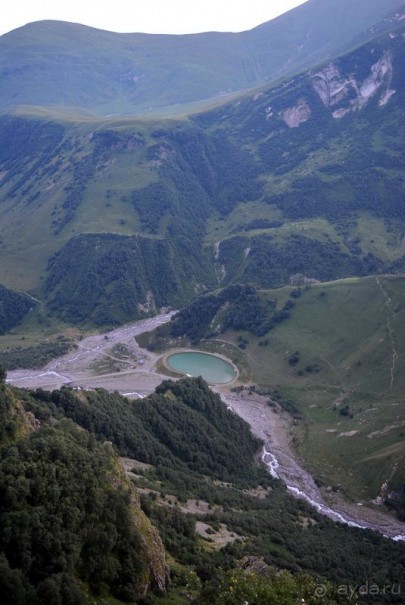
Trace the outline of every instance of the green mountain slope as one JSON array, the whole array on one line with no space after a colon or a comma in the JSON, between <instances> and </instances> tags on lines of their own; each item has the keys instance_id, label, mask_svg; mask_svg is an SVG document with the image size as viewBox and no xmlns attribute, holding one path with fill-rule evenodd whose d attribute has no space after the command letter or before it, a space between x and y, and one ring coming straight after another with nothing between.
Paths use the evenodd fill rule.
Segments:
<instances>
[{"instance_id":1,"label":"green mountain slope","mask_svg":"<svg viewBox=\"0 0 405 605\"><path fill-rule=\"evenodd\" d=\"M257 290L251 286L230 286L218 292L200 297L178 314L174 320L148 336L149 344L155 347L173 346L173 337L181 338L180 347L190 342L199 347L213 346L217 340L232 343L236 352L235 361L245 367L244 374L253 382L264 386L267 393L277 393L277 398L287 401L286 408L302 418L294 427L295 445L322 485L335 485L358 501L383 500L403 486L405 480L404 413L405 366L403 303L405 299L405 281L403 277L379 276L318 284L310 284L273 290Z\"/></svg>"},{"instance_id":2,"label":"green mountain slope","mask_svg":"<svg viewBox=\"0 0 405 605\"><path fill-rule=\"evenodd\" d=\"M125 476L116 454L111 446L96 442L93 436L68 420L56 421L52 425L43 418L39 419L24 409L28 397L10 390L2 383L0 387L0 407L2 420L0 478L0 541L1 545L0 580L3 603L37 604L53 602L85 604L89 602L88 593L110 595L124 601L134 601L152 587L165 589L167 573L164 548L157 532L140 508L139 497Z\"/></svg>"},{"instance_id":3,"label":"green mountain slope","mask_svg":"<svg viewBox=\"0 0 405 605\"><path fill-rule=\"evenodd\" d=\"M166 305L180 307L205 290L240 282L268 289L288 284L299 276L322 281L351 276L404 271L403 226L404 217L402 159L405 97L402 73L405 60L402 31L383 35L355 51L274 87L262 88L209 111L177 119L114 118L96 121L67 115L45 119L44 112L0 117L0 160L2 179L0 187L0 232L3 260L0 269L0 283L12 290L29 291L44 304L41 310L68 323L122 324Z\"/></svg>"},{"instance_id":4,"label":"green mountain slope","mask_svg":"<svg viewBox=\"0 0 405 605\"><path fill-rule=\"evenodd\" d=\"M260 448L260 442L251 435L247 424L236 415L230 416L219 396L211 391L202 379L186 379L180 382L164 381L151 396L131 404L121 395L99 390L80 396L69 388L51 393L40 391L33 395L37 401L30 407L34 412L46 406L56 407L60 412L96 435L98 439L112 441L122 455L144 462L182 472L188 471L200 476L208 475L218 480L246 484L266 478L266 471L256 465L254 459ZM193 439L189 439L190 431L194 432Z\"/></svg>"},{"instance_id":5,"label":"green mountain slope","mask_svg":"<svg viewBox=\"0 0 405 605\"><path fill-rule=\"evenodd\" d=\"M181 307L200 290L207 288L214 283L208 266L201 266L200 257L187 240L157 239L109 234L89 235L72 238L50 262L46 286L49 298L48 309L68 323L75 324L89 321L99 325L123 323L129 318L139 318L168 305Z\"/></svg>"},{"instance_id":6,"label":"green mountain slope","mask_svg":"<svg viewBox=\"0 0 405 605\"><path fill-rule=\"evenodd\" d=\"M398 27L398 17L394 12L404 4L401 0L358 0L355 4L350 0L310 0L296 9L253 30L237 34L213 32L183 36L132 34L116 34L69 23L47 21L30 24L0 37L0 76L1 80L0 109L9 111L19 105L71 106L102 115L142 112L150 113L153 108L196 102L235 92L296 73L363 43L382 31Z\"/></svg>"},{"instance_id":7,"label":"green mountain slope","mask_svg":"<svg viewBox=\"0 0 405 605\"><path fill-rule=\"evenodd\" d=\"M114 459L111 444L105 445L106 437L121 455L137 455L142 459L126 459L132 484L142 492L141 503L144 511L158 528L168 552L173 581L167 596L150 593L134 602L186 604L192 598L199 603L223 603L227 594L235 595L228 588L237 586L238 594L253 595L246 589L246 582L257 590L255 598L258 605L267 605L270 595L286 605L293 605L302 594L308 600L321 580L324 591L323 605L332 605L337 602L337 586L345 583L355 585L357 574L368 574L373 582L397 584L403 573L403 546L372 532L340 525L320 516L303 502L290 497L281 483L271 478L265 469L252 459L259 445L240 418L231 414L201 379L186 379L175 383L165 380L155 393L143 400L131 402L119 395L99 389L94 392L79 392L66 388L51 393L7 390L8 395L20 400L21 412L43 426L20 440L2 456L1 471L7 468L12 450L18 461L19 485L28 485L24 480L34 466L51 471L47 475L38 473L43 488L35 501L21 499L19 514L29 509L33 525L40 513L45 521L53 502L59 496L61 511L68 509L83 484L79 476L68 501L55 488L53 468L63 474L63 481L68 482L78 459L100 463L88 482L93 486L104 472L106 456ZM98 579L103 573L106 581L101 594L97 594L97 581L91 586L88 602L115 603L109 590L115 559L108 558L109 566L102 565L110 553L109 546L116 536L114 518L105 532L104 520L93 514L92 544L106 540L106 545L93 554L92 578ZM8 588L20 585L30 571L15 568L19 556L30 544L29 535L10 565L2 565ZM39 570L47 589L69 576L44 578L48 571L40 561ZM73 454L65 459L72 433L80 443ZM97 495L103 503L104 492L101 486L99 490L88 490L86 502ZM396 591L384 596L383 604L396 603ZM232 539L227 545L215 542L219 533ZM360 593L357 602L362 605L371 601ZM86 464L82 475L85 480L93 466ZM87 572L87 561L79 570L79 579ZM138 566L130 579L133 584L141 570ZM66 523L60 527L70 529L71 517L66 514ZM116 521L126 520L124 506ZM37 585L38 603L45 587ZM79 433L66 416L82 427ZM43 507L42 494L48 495L48 505ZM95 551L83 549L82 558ZM8 517L8 499L2 505ZM127 559L122 573L133 562ZM29 461L20 454L34 454ZM207 533L200 534L202 526L207 528ZM134 603L130 594L125 600ZM29 484L33 491L38 483ZM82 444L89 444L84 452Z\"/></svg>"},{"instance_id":8,"label":"green mountain slope","mask_svg":"<svg viewBox=\"0 0 405 605\"><path fill-rule=\"evenodd\" d=\"M37 303L27 295L12 291L0 285L0 334L4 334L21 321L24 317Z\"/></svg>"},{"instance_id":9,"label":"green mountain slope","mask_svg":"<svg viewBox=\"0 0 405 605\"><path fill-rule=\"evenodd\" d=\"M403 148L405 119L403 2L392 0L310 0L296 10L246 33L181 36L120 35L66 23L38 22L0 38L0 328L3 359L15 365L36 355L38 363L66 350L81 330L125 323L170 306L183 309L171 323L138 339L158 349L174 343L228 353L239 367L240 390L250 389L271 407L291 412L291 442L327 498L335 492L366 506L387 504L404 519L404 315L405 281ZM345 602L399 604L404 567L404 546L372 532L336 524L296 499L257 462L261 445L200 378L163 382L150 397L132 402L115 392L63 389L51 393L8 388L0 366L0 592L6 605L56 603L114 604L122 601L166 605L243 602L334 605ZM156 595L148 589L168 587L163 540L174 579L168 595ZM359 583L391 588L376 596L359 594ZM126 457L126 477L116 454Z\"/></svg>"}]
</instances>

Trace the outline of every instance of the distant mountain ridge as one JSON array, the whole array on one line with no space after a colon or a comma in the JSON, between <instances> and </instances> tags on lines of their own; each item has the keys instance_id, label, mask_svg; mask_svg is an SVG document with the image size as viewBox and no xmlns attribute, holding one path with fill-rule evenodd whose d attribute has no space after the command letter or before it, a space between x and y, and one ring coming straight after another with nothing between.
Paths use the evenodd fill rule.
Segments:
<instances>
[{"instance_id":1,"label":"distant mountain ridge","mask_svg":"<svg viewBox=\"0 0 405 605\"><path fill-rule=\"evenodd\" d=\"M117 34L71 23L44 21L29 24L0 37L0 111L11 111L18 105L65 106L85 110L97 115L143 113L173 105L201 102L211 98L218 98L294 74L364 43L386 30L394 29L400 25L400 8L405 6L402 0L333 0L309 0L305 4L269 22L248 31L235 34L214 32L186 35Z\"/></svg>"}]
</instances>

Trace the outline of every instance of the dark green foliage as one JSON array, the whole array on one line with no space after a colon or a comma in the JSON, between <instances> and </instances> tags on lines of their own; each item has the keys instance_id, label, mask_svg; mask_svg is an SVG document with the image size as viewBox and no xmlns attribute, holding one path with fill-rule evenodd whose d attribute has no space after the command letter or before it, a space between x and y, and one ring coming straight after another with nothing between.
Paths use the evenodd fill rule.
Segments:
<instances>
[{"instance_id":1,"label":"dark green foliage","mask_svg":"<svg viewBox=\"0 0 405 605\"><path fill-rule=\"evenodd\" d=\"M2 377L0 381L0 444L6 443L13 439L17 430L18 422L16 416L12 413L14 400L9 390L6 388L5 383L6 373L3 366L0 366L0 373Z\"/></svg>"},{"instance_id":2,"label":"dark green foliage","mask_svg":"<svg viewBox=\"0 0 405 605\"><path fill-rule=\"evenodd\" d=\"M380 585L400 583L405 574L403 547L372 532L341 526L318 514L305 503L287 495L284 487L254 465L253 458L258 445L242 421L227 411L225 407L200 379L186 379L178 382L164 381L153 396L131 403L119 395L100 390L78 394L67 388L52 393L15 391L23 397L23 406L42 420L43 428L21 442L4 449L0 469L1 508L9 504L15 512L11 520L1 526L14 528L0 539L8 560L0 561L6 595L11 585L17 594L36 590L36 595L63 592L74 595L77 586L68 565L75 565L76 572L98 592L107 584L120 598L134 600L134 586L126 580L129 569L138 578L143 562L134 555L136 539L128 529L125 492L108 488L109 448L102 448L84 431L80 432L62 416L69 416L100 439L113 441L120 452L136 456L150 449L149 461L157 465L139 481L157 481L161 493L174 494L183 502L190 497L206 501L211 508L210 514L198 517L212 526L212 536L222 524L244 538L214 553L201 548L195 532L195 517L181 512L177 507L167 508L152 495L142 497L142 507L158 526L167 549L180 562L193 566L206 586L201 594L208 595L217 586L219 570L232 570L245 555L257 555L276 568L288 569L294 576L301 571L326 578L335 585L357 585L365 580ZM52 536L44 535L41 523L47 510L52 513ZM358 600L360 605L400 603L395 595L387 594L382 601ZM255 497L245 489L259 485L270 487L265 498ZM24 530L24 537L35 534L36 542L28 551L19 537ZM33 554L50 576L36 580L38 569L33 563ZM77 542L84 539L79 559L75 559ZM59 419L54 428L47 428L47 418ZM47 543L54 549L51 559L45 557ZM41 498L47 499L44 509L36 510ZM301 520L314 519L304 530ZM123 535L112 529L126 526ZM17 570L15 557L21 557L22 562ZM119 568L119 580L111 576ZM117 568L117 559L127 563ZM63 524L58 524L59 514L63 516ZM16 473L21 475L21 480L15 481ZM214 480L232 481L232 485ZM30 514L23 514L27 506Z\"/></svg>"},{"instance_id":3,"label":"dark green foliage","mask_svg":"<svg viewBox=\"0 0 405 605\"><path fill-rule=\"evenodd\" d=\"M214 427L213 435L217 435L215 440L218 446L217 459L211 462L210 466L223 463L224 469L224 475L229 472L229 476L242 477L247 476L247 470L254 473L253 457L258 451L260 443L250 432L249 428L245 421L230 412L221 400L218 394L214 393L201 378L193 379L188 378L175 382L171 380L164 381L156 390L156 394L164 394L169 401L171 393L186 406L204 418L206 427L201 427L202 435L206 431L213 432L207 423ZM202 463L201 470L205 469ZM189 435L188 440L193 441Z\"/></svg>"},{"instance_id":4,"label":"dark green foliage","mask_svg":"<svg viewBox=\"0 0 405 605\"><path fill-rule=\"evenodd\" d=\"M205 183L205 168L208 163L210 171L214 172L215 168L207 159L199 165L199 170L194 171L194 164L204 153L207 146L206 137L198 129L185 127L180 133L161 130L154 132L153 137L159 142L148 149L148 154L152 162L160 166L159 171L160 181L132 193L131 200L137 211L144 229L152 233L158 233L161 219L168 218L167 234L171 237L181 237L190 240L194 247L198 246L204 233L206 221L212 209L212 193Z\"/></svg>"},{"instance_id":5,"label":"dark green foliage","mask_svg":"<svg viewBox=\"0 0 405 605\"><path fill-rule=\"evenodd\" d=\"M139 305L147 302L148 292L152 293L156 308L166 305L180 306L193 296L195 283L210 283L210 276L207 267L200 262L199 253L190 240L180 239L174 241L136 237L121 236L113 234L88 235L72 238L49 263L49 272L46 285L50 300L48 306L55 314L72 323L78 323L91 321L98 325L122 323L145 316Z\"/></svg>"},{"instance_id":6,"label":"dark green foliage","mask_svg":"<svg viewBox=\"0 0 405 605\"><path fill-rule=\"evenodd\" d=\"M206 515L197 515L195 519L202 520L213 528L212 536L223 523L228 530L244 538L226 546L214 555L208 556L207 551L199 549L189 514L182 513L177 509L162 510L162 503L150 496L144 496L144 507L159 528L168 550L182 562L194 565L207 590L215 585L224 570L236 570L244 556L250 557L254 555L264 558L265 562L278 570L287 569L296 577L305 572L318 579L319 585L330 582L337 586L358 586L366 584L365 577L370 584L395 586L394 594L388 592L379 599L368 595L357 595L359 605L402 603L397 589L405 574L404 545L395 543L375 533L339 525L315 512L305 502L289 497L281 484L274 484L265 498L257 498L241 490L222 485L205 483L200 479L194 478L194 484L183 482L181 494L185 497L192 494L194 498L206 500L211 508ZM171 482L177 473L168 476L158 473L157 477L170 494L178 494L176 484ZM304 530L302 522L306 517L313 520ZM173 500L169 495L164 500Z\"/></svg>"},{"instance_id":7,"label":"dark green foliage","mask_svg":"<svg viewBox=\"0 0 405 605\"><path fill-rule=\"evenodd\" d=\"M30 309L32 309L36 304L30 297L25 294L18 293L8 289L0 285L0 334L4 334L20 322Z\"/></svg>"},{"instance_id":8,"label":"dark green foliage","mask_svg":"<svg viewBox=\"0 0 405 605\"><path fill-rule=\"evenodd\" d=\"M214 192L216 203L216 208L223 214L229 213L237 202L246 202L257 199L261 194L262 188L257 178L260 174L260 165L254 161L254 156L234 142L231 137L225 138L222 133L218 133L213 139L216 154L214 166L218 169L218 192Z\"/></svg>"},{"instance_id":9,"label":"dark green foliage","mask_svg":"<svg viewBox=\"0 0 405 605\"><path fill-rule=\"evenodd\" d=\"M79 587L76 579L67 573L60 573L58 574L53 574L38 584L35 603L39 605L85 605L87 601L85 596Z\"/></svg>"},{"instance_id":10,"label":"dark green foliage","mask_svg":"<svg viewBox=\"0 0 405 605\"><path fill-rule=\"evenodd\" d=\"M284 216L294 219L309 217L323 216L332 222L338 221L350 215L354 215L360 211L367 211L379 216L394 218L404 218L404 208L400 201L400 192L401 182L399 177L393 177L389 178L382 168L399 169L395 156L385 156L382 152L371 152L373 132L365 128L352 144L347 159L350 171L342 167L338 167L332 171L335 177L334 181L330 183L320 177L312 176L294 180L290 192L269 198L269 202L277 204L283 212ZM298 158L297 163L304 158ZM288 166L282 166L287 171Z\"/></svg>"},{"instance_id":11,"label":"dark green foliage","mask_svg":"<svg viewBox=\"0 0 405 605\"><path fill-rule=\"evenodd\" d=\"M35 120L28 120L3 114L0 118L0 163L5 173L2 183L8 185L12 180L16 179L13 185L8 191L8 196L15 196L24 186L27 199L29 191L26 186L31 176L36 175L46 167L52 160L58 147L63 142L64 129L61 125L47 121ZM10 153L10 141L12 141L12 153Z\"/></svg>"},{"instance_id":12,"label":"dark green foliage","mask_svg":"<svg viewBox=\"0 0 405 605\"><path fill-rule=\"evenodd\" d=\"M276 323L288 318L288 313L287 309L276 311L276 301L263 300L255 287L248 285L236 285L226 287L217 294L209 294L196 298L189 306L184 308L173 318L170 330L171 336L186 336L193 341L197 341L204 337L209 337L228 330L246 330L258 336L266 334ZM220 314L219 325L215 332L212 328L212 324L218 313Z\"/></svg>"},{"instance_id":13,"label":"dark green foliage","mask_svg":"<svg viewBox=\"0 0 405 605\"><path fill-rule=\"evenodd\" d=\"M165 217L165 214L171 210L175 203L175 197L169 188L165 187L161 182L149 184L145 189L135 190L131 196L131 202L137 211L143 227L146 232L157 234L159 231L160 220Z\"/></svg>"},{"instance_id":14,"label":"dark green foliage","mask_svg":"<svg viewBox=\"0 0 405 605\"><path fill-rule=\"evenodd\" d=\"M153 434L147 433L135 411L135 405L130 403L122 396L99 389L87 392L85 400L79 398L73 390L64 387L59 391L53 391L50 397L45 391L37 391L35 397L44 413L53 404L57 411L71 418L92 433L99 439L112 441L121 455L131 456L148 463L153 460L154 463L161 464L166 458L170 464L175 464L175 459L166 448L155 439ZM34 405L35 414L39 413ZM28 402L29 407L35 404Z\"/></svg>"},{"instance_id":15,"label":"dark green foliage","mask_svg":"<svg viewBox=\"0 0 405 605\"><path fill-rule=\"evenodd\" d=\"M7 373L6 369L4 365L0 364L0 383L5 383L7 375Z\"/></svg>"},{"instance_id":16,"label":"dark green foliage","mask_svg":"<svg viewBox=\"0 0 405 605\"><path fill-rule=\"evenodd\" d=\"M34 604L53 603L73 604L84 602L84 597L76 582L77 575L96 592L107 587L119 598L132 599L139 593L146 562L139 537L134 527L129 508L130 497L126 489L112 486L110 477L113 472L112 452L101 446L87 432L78 430L71 421L64 420L54 427L44 427L14 443L2 448L0 468L0 550L3 554L1 565L3 569L2 581L6 596L16 590L17 602L28 603L29 595L35 593Z\"/></svg>"},{"instance_id":17,"label":"dark green foliage","mask_svg":"<svg viewBox=\"0 0 405 605\"><path fill-rule=\"evenodd\" d=\"M54 341L43 341L37 345L25 348L17 347L4 351L0 351L0 364L3 364L9 371L17 368L40 368L47 364L52 359L60 356L68 352L72 346L72 342L65 338L61 338Z\"/></svg>"},{"instance_id":18,"label":"dark green foliage","mask_svg":"<svg viewBox=\"0 0 405 605\"><path fill-rule=\"evenodd\" d=\"M111 441L122 455L128 456L159 466L191 471L201 475L208 473L218 479L232 481L248 481L262 474L262 470L254 464L254 458L260 447L259 442L251 435L245 422L228 411L218 396L211 391L203 380L187 378L178 382L165 381L157 388L156 393L133 404L118 394L111 394L101 389L86 393L85 400L78 398L73 390L66 388L53 392L50 398L44 391L37 391L35 395L36 405L31 399L26 404L36 415L45 409L52 409L52 403L61 412L101 439Z\"/></svg>"},{"instance_id":19,"label":"dark green foliage","mask_svg":"<svg viewBox=\"0 0 405 605\"><path fill-rule=\"evenodd\" d=\"M160 180L142 189L135 190L130 198L137 211L144 229L148 232L158 234L162 218L169 217L167 230L171 237L180 236L193 240L202 238L210 214L215 210L227 215L237 202L257 199L261 193L261 187L257 179L260 169L252 154L233 143L229 138L219 135L208 136L201 128L183 126L183 128L170 131L158 130L153 133L154 138L160 142L148 149L148 157L159 166Z\"/></svg>"},{"instance_id":20,"label":"dark green foliage","mask_svg":"<svg viewBox=\"0 0 405 605\"><path fill-rule=\"evenodd\" d=\"M194 560L198 551L195 529L195 520L193 516L185 514L176 508L169 508L161 506L150 506L148 514L158 529L164 544L168 551L178 560L184 563L190 563Z\"/></svg>"},{"instance_id":21,"label":"dark green foliage","mask_svg":"<svg viewBox=\"0 0 405 605\"><path fill-rule=\"evenodd\" d=\"M4 554L0 554L0 592L3 605L26 605L27 601L32 597L34 590L25 576L23 572L19 569L13 569L11 568L7 559Z\"/></svg>"},{"instance_id":22,"label":"dark green foliage","mask_svg":"<svg viewBox=\"0 0 405 605\"><path fill-rule=\"evenodd\" d=\"M82 202L84 193L87 185L94 175L96 169L97 155L94 153L85 157L81 157L72 161L71 165L72 177L72 184L68 185L65 189L66 196L62 202L60 215L53 221L54 232L57 234L63 229L66 224L74 218L76 211Z\"/></svg>"},{"instance_id":23,"label":"dark green foliage","mask_svg":"<svg viewBox=\"0 0 405 605\"><path fill-rule=\"evenodd\" d=\"M270 236L262 235L253 238L248 241L240 237L231 238L222 242L220 250L220 261L227 267L227 277L229 281L236 278L241 281L251 283L262 288L272 288L279 287L289 282L289 278L296 273L304 274L308 277L326 281L356 275L365 275L382 271L384 265L380 260L370 254L362 257L350 255L342 251L339 245L331 242L323 243L301 235L290 236L283 244L276 243ZM244 251L249 243L250 249L249 255L244 263Z\"/></svg>"},{"instance_id":24,"label":"dark green foliage","mask_svg":"<svg viewBox=\"0 0 405 605\"><path fill-rule=\"evenodd\" d=\"M295 403L290 400L283 397L281 395L278 391L268 392L268 389L264 389L261 393L272 396L269 402L271 405L271 400L275 400L280 406L292 416L296 419L301 419L302 417L300 412ZM299 354L297 350L294 355L299 358Z\"/></svg>"},{"instance_id":25,"label":"dark green foliage","mask_svg":"<svg viewBox=\"0 0 405 605\"><path fill-rule=\"evenodd\" d=\"M288 363L293 366L295 366L299 361L299 354L297 350L296 352L289 356Z\"/></svg>"}]
</instances>

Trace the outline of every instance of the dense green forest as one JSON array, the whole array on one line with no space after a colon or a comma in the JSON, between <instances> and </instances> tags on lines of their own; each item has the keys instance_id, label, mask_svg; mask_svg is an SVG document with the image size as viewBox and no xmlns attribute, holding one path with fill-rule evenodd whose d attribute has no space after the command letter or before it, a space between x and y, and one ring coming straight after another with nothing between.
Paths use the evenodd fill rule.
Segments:
<instances>
[{"instance_id":1,"label":"dense green forest","mask_svg":"<svg viewBox=\"0 0 405 605\"><path fill-rule=\"evenodd\" d=\"M2 421L0 476L0 566L1 570L0 579L2 602L9 604L87 603L86 586L96 595L109 593L124 601L133 601L154 583L147 551L135 514L131 507L132 492L127 482L118 475L116 455L110 446L97 442L95 438L68 419L52 423L40 421L24 411L16 393L12 392L2 383L0 387L0 400Z\"/></svg>"},{"instance_id":2,"label":"dense green forest","mask_svg":"<svg viewBox=\"0 0 405 605\"><path fill-rule=\"evenodd\" d=\"M165 326L156 331L155 338L159 339L159 333L163 334L168 331L173 337L186 336L193 342L197 342L202 338L214 337L228 330L247 331L257 336L262 336L269 332L276 324L289 318L290 311L294 305L293 298L300 295L300 289L293 290L290 299L279 307L276 300L265 297L254 286L237 284L225 288L215 294L207 294L197 298L173 317L169 327Z\"/></svg>"},{"instance_id":3,"label":"dense green forest","mask_svg":"<svg viewBox=\"0 0 405 605\"><path fill-rule=\"evenodd\" d=\"M200 263L198 256L189 240L179 239L170 241L136 236L130 237L111 234L91 234L79 236L69 241L49 263L49 272L46 284L49 300L48 305L51 311L69 323L91 322L97 325L120 324L129 319L137 319L156 312L157 309L167 305L181 306L191 298L196 284L210 284L210 273L206 265Z\"/></svg>"},{"instance_id":4,"label":"dense green forest","mask_svg":"<svg viewBox=\"0 0 405 605\"><path fill-rule=\"evenodd\" d=\"M322 597L312 602L326 604L350 602L341 585L354 586L365 579L374 584L397 586L405 576L405 548L372 532L345 527L320 516L304 502L290 497L281 483L271 478L256 456L260 451L260 443L252 437L245 423L230 412L201 379L185 379L179 382L165 381L147 399L131 402L117 394L102 390L78 392L65 387L60 391L23 391L1 386L2 451L0 467L1 569L2 594L6 603L78 603L113 595L126 602L149 603L239 603L255 595L257 604L267 604L270 597L286 605L294 605L298 596L311 603L318 585L323 585ZM166 597L150 591L148 597L140 595L146 586L158 588L141 528L130 503L134 499L128 481L118 469L116 453L148 463L144 470L134 469L133 486L142 489L141 507L159 531L164 544L173 561L171 587ZM213 539L221 526L236 537L220 549L212 549L196 532L196 521L206 524ZM395 588L382 598L359 597L357 603L401 603ZM189 500L196 503L194 513L182 510ZM199 512L198 502L206 504Z\"/></svg>"},{"instance_id":5,"label":"dense green forest","mask_svg":"<svg viewBox=\"0 0 405 605\"><path fill-rule=\"evenodd\" d=\"M101 389L88 392L79 405L77 394L67 387L51 393L40 390L30 394L27 405L32 413L49 415L51 410L68 417L96 435L99 439L111 441L122 455L132 457L144 462L185 472L189 470L200 475L207 473L218 480L254 482L266 477L265 471L254 463L254 457L260 448L259 442L252 437L246 424L238 417L229 413L217 394L213 393L201 379L191 379L176 383L170 380L162 383L153 395L133 404L118 394L109 393Z\"/></svg>"},{"instance_id":6,"label":"dense green forest","mask_svg":"<svg viewBox=\"0 0 405 605\"><path fill-rule=\"evenodd\" d=\"M10 290L0 285L0 334L3 334L7 332L23 319L24 317L37 303L25 294L18 293Z\"/></svg>"},{"instance_id":7,"label":"dense green forest","mask_svg":"<svg viewBox=\"0 0 405 605\"><path fill-rule=\"evenodd\" d=\"M236 236L226 240L221 243L219 262L223 263L228 269L225 282L231 282L235 280L250 283L263 288L269 288L280 287L287 284L291 275L300 274L321 281L329 281L339 279L343 277L371 275L378 273L390 273L403 272L405 268L405 256L390 264L384 263L372 253L356 255L351 253L343 252L340 246L336 243L315 241L299 234L290 236L282 245L275 243L271 235L263 235L247 238ZM246 249L250 252L246 258Z\"/></svg>"}]
</instances>

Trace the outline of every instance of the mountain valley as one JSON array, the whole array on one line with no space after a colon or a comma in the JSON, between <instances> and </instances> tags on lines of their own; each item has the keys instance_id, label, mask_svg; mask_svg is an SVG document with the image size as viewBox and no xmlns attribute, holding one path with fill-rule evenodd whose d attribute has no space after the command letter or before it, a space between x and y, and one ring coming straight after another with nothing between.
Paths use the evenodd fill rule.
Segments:
<instances>
[{"instance_id":1,"label":"mountain valley","mask_svg":"<svg viewBox=\"0 0 405 605\"><path fill-rule=\"evenodd\" d=\"M405 120L405 5L399 0L311 0L278 18L241 34L211 32L184 36L117 34L70 23L41 20L0 37L0 416L0 590L10 604L72 603L162 605L209 604L400 604L405 574L405 401L404 324L405 278L404 128ZM230 360L239 371L236 379L223 387L169 371L166 355L178 351L202 351ZM387 592L361 593L362 584L391 587ZM341 514L352 526L336 522Z\"/></svg>"}]
</instances>

